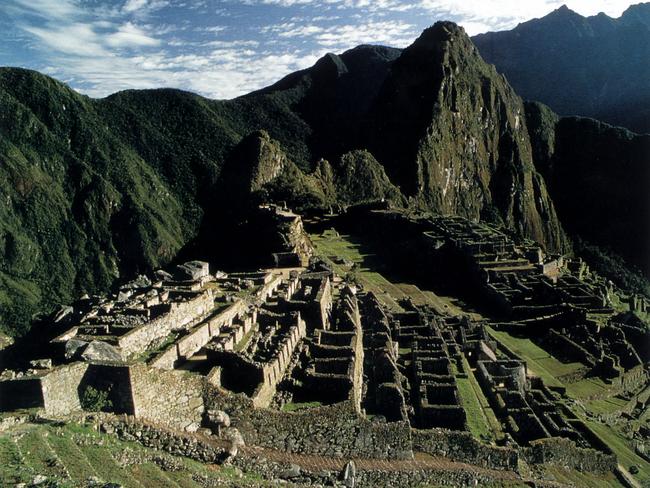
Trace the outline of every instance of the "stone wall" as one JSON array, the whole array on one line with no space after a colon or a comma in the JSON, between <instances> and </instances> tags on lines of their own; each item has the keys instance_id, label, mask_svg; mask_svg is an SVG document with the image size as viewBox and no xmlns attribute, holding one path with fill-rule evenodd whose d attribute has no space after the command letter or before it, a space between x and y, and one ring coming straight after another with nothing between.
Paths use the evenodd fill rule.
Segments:
<instances>
[{"instance_id":1,"label":"stone wall","mask_svg":"<svg viewBox=\"0 0 650 488\"><path fill-rule=\"evenodd\" d=\"M500 469L517 470L519 455L517 449L490 446L480 442L467 432L452 431L440 429L422 431L413 429L412 435L414 451L424 452L436 456L444 456L456 461L465 462L493 469Z\"/></svg>"},{"instance_id":2,"label":"stone wall","mask_svg":"<svg viewBox=\"0 0 650 488\"><path fill-rule=\"evenodd\" d=\"M329 328L330 317L332 306L332 287L329 278L324 278L321 283L315 299L315 303L318 308L319 316L319 322L316 327L326 330Z\"/></svg>"},{"instance_id":3,"label":"stone wall","mask_svg":"<svg viewBox=\"0 0 650 488\"><path fill-rule=\"evenodd\" d=\"M174 302L170 303L170 308L168 312L127 333L118 339L118 344L125 358L142 352L152 343L169 335L171 331L189 327L192 323L210 311L215 304L211 290L207 290L185 301Z\"/></svg>"},{"instance_id":4,"label":"stone wall","mask_svg":"<svg viewBox=\"0 0 650 488\"><path fill-rule=\"evenodd\" d=\"M252 401L242 395L224 395L213 390L206 401L206 408L226 411L230 415L233 426L238 428L247 444L282 450L289 452L341 457L396 459L412 459L411 438L409 422L377 423L359 417L352 403L348 401L329 406L312 408L306 411L289 413L265 409L252 409Z\"/></svg>"},{"instance_id":5,"label":"stone wall","mask_svg":"<svg viewBox=\"0 0 650 488\"><path fill-rule=\"evenodd\" d=\"M253 403L255 407L268 407L276 391L277 384L282 380L286 369L290 362L294 350L300 341L306 335L306 325L298 313L296 325L292 326L285 341L281 345L275 357L270 362L263 364L263 381L259 388L253 393Z\"/></svg>"},{"instance_id":6,"label":"stone wall","mask_svg":"<svg viewBox=\"0 0 650 488\"><path fill-rule=\"evenodd\" d=\"M103 416L100 427L104 432L117 435L121 440L138 442L147 447L167 452L171 454L188 457L201 462L214 463L222 461L225 457L225 450L214 443L205 441L199 437L188 434L182 435L168 430L163 427L156 426L141 422L131 417L121 417Z\"/></svg>"},{"instance_id":7,"label":"stone wall","mask_svg":"<svg viewBox=\"0 0 650 488\"><path fill-rule=\"evenodd\" d=\"M138 364L130 367L130 379L133 398L134 413L136 417L144 419L173 428L191 431L198 429L200 425L204 409L203 394L205 379L197 375L179 371L171 371L148 368L144 365Z\"/></svg>"},{"instance_id":8,"label":"stone wall","mask_svg":"<svg viewBox=\"0 0 650 488\"><path fill-rule=\"evenodd\" d=\"M79 393L82 398L86 388L92 386L95 390L100 391L107 392L107 399L111 402L110 411L120 414L133 412L133 400L130 381L130 369L128 365L105 364L97 363L90 363L83 377L79 386Z\"/></svg>"},{"instance_id":9,"label":"stone wall","mask_svg":"<svg viewBox=\"0 0 650 488\"><path fill-rule=\"evenodd\" d=\"M530 447L522 449L522 456L529 464L552 464L584 472L606 473L615 471L617 467L617 462L616 458L613 454L609 453L600 452L593 449L585 449L577 447L572 441L562 438L552 438L548 439L543 439L531 442Z\"/></svg>"},{"instance_id":10,"label":"stone wall","mask_svg":"<svg viewBox=\"0 0 650 488\"><path fill-rule=\"evenodd\" d=\"M56 416L69 414L69 413L81 410L79 387L88 368L88 363L78 362L56 368L41 378L42 389L44 402L44 407L47 414Z\"/></svg>"}]
</instances>

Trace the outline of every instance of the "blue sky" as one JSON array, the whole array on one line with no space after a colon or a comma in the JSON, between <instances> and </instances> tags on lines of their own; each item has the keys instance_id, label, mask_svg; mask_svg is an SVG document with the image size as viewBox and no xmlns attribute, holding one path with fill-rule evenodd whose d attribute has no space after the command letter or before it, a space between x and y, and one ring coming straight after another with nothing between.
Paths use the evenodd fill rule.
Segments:
<instances>
[{"instance_id":1,"label":"blue sky","mask_svg":"<svg viewBox=\"0 0 650 488\"><path fill-rule=\"evenodd\" d=\"M411 43L421 31L438 20L453 20L464 26L469 34L512 28L520 22L545 15L563 4L584 15L593 15L602 11L616 18L633 2L612 0L260 0L0 0L0 65L25 67L46 73L93 97L102 97L120 90L135 88L173 87L189 90L211 98L231 98L270 84L291 72L310 66L326 52L340 53L361 43L383 44L402 48Z\"/></svg>"}]
</instances>

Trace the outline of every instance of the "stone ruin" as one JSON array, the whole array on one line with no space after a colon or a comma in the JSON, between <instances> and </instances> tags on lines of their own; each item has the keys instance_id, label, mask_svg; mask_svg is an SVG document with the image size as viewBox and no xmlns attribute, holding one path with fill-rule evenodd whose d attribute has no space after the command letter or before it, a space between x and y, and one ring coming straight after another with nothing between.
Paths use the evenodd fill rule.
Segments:
<instances>
[{"instance_id":1,"label":"stone ruin","mask_svg":"<svg viewBox=\"0 0 650 488\"><path fill-rule=\"evenodd\" d=\"M623 391L635 391L648 382L648 370L650 363L650 329L634 317L634 312L643 311L645 301L632 294L627 301L630 311L626 316L612 307L613 284L592 275L582 260L566 259L562 256L547 256L539 245L529 242L517 242L510 235L489 226L458 217L408 216L400 211L364 209L361 213L352 211L350 219L363 224L361 231L380 237L379 242L394 255L393 260L404 269L422 270L418 275L418 279L449 282L500 318L492 325L541 342L556 357L585 364L591 375L600 377ZM404 254L402 249L412 249L410 253Z\"/></svg>"},{"instance_id":2,"label":"stone ruin","mask_svg":"<svg viewBox=\"0 0 650 488\"><path fill-rule=\"evenodd\" d=\"M285 267L238 273L211 273L208 264L196 260L127 283L109 296L83 298L53 319L68 329L51 341L51 355L34 363L30 374L0 381L1 409L40 408L55 416L80 410L88 386L108 393L109 410L191 432L201 429L219 437L226 430L224 418L242 441L273 449L343 457L411 459L415 450L452 456L497 469L516 469L518 458L532 462L560 443L564 454L558 464L577 453L585 466L615 468L615 458L539 379L528 377L526 365L490 338L483 323L405 301L399 308L388 308L375 294L346 283L322 262L275 261ZM626 341L638 332L638 341L644 340L639 326L632 321L602 324L602 316L615 320L605 303L597 302L591 286L567 271L564 259L548 260L537 246L516 246L506 235L457 219L447 218L417 223L423 245L433 253L461 256L458 267L508 319L503 321L574 354L593 370L630 380L633 370L643 383L648 351ZM471 436L467 408L458 381L473 375L506 435L496 435L489 445ZM574 351L560 342L562 337L581 345Z\"/></svg>"}]
</instances>

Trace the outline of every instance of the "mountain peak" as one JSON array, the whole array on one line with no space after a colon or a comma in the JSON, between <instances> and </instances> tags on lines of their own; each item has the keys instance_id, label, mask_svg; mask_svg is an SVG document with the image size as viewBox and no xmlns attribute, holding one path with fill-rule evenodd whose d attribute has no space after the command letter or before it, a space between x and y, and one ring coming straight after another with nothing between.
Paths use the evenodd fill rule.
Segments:
<instances>
[{"instance_id":1,"label":"mountain peak","mask_svg":"<svg viewBox=\"0 0 650 488\"><path fill-rule=\"evenodd\" d=\"M641 3L632 5L625 10L621 16L620 20L627 23L636 21L650 27L650 2Z\"/></svg>"},{"instance_id":2,"label":"mountain peak","mask_svg":"<svg viewBox=\"0 0 650 488\"><path fill-rule=\"evenodd\" d=\"M423 31L419 37L412 45L418 45L430 43L437 43L451 40L455 37L467 37L464 29L455 23L450 21L439 21Z\"/></svg>"},{"instance_id":3,"label":"mountain peak","mask_svg":"<svg viewBox=\"0 0 650 488\"><path fill-rule=\"evenodd\" d=\"M579 18L584 18L580 14L572 10L565 4L550 13L544 18L549 19L569 19L578 17Z\"/></svg>"}]
</instances>

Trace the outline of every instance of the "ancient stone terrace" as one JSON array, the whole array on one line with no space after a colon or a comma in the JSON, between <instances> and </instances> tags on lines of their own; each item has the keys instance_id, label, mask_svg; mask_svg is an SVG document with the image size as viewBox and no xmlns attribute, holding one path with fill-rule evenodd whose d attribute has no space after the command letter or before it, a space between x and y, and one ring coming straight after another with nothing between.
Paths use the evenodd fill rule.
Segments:
<instances>
[{"instance_id":1,"label":"ancient stone terrace","mask_svg":"<svg viewBox=\"0 0 650 488\"><path fill-rule=\"evenodd\" d=\"M526 364L522 361L510 359L483 359L476 362L478 379L495 412L505 425L507 430L520 445L526 445L535 440L556 437L567 438L580 447L591 447L590 441L584 435L587 431L586 427L558 402L555 395L537 378L528 378Z\"/></svg>"},{"instance_id":2,"label":"ancient stone terrace","mask_svg":"<svg viewBox=\"0 0 650 488\"><path fill-rule=\"evenodd\" d=\"M642 372L648 363L647 344L650 339L650 330L644 326L622 326L617 316L624 303L617 303L618 310L614 309L612 284L593 276L581 260L566 260L561 256L546 256L539 246L528 242L519 242L500 230L462 218L418 215L413 216L390 210L371 210L362 215L355 214L355 221L364 222L364 229L372 233L381 233L382 245L397 255L396 260L407 269L412 268L417 276L444 284L449 282L498 321L496 327L515 331L540 343L554 356L581 363L590 368L591 373L630 391L641 387L648 376ZM630 296L630 311L644 308ZM418 251L407 256L399 252L407 246ZM394 237L386 240L388 230Z\"/></svg>"},{"instance_id":3,"label":"ancient stone terrace","mask_svg":"<svg viewBox=\"0 0 650 488\"><path fill-rule=\"evenodd\" d=\"M380 416L391 422L408 420L409 416L403 385L406 380L401 373L398 366L399 350L399 344L393 340L393 335L388 318L376 296L369 292L362 299L364 360L364 375L365 383L362 407L367 415Z\"/></svg>"},{"instance_id":4,"label":"ancient stone terrace","mask_svg":"<svg viewBox=\"0 0 650 488\"><path fill-rule=\"evenodd\" d=\"M276 391L277 385L281 381L308 329L313 330L324 324L329 324L329 312L332 306L329 275L304 274L295 270L287 273L260 273L234 274L222 279L222 286L238 289L247 283L254 290L250 295L254 307L248 309L242 314L235 315L229 323L217 328L218 334L213 333L179 367L206 374L210 382L231 391L248 395L258 407L268 406ZM237 301L230 308L236 307L241 302ZM156 365L160 359L151 364Z\"/></svg>"},{"instance_id":5,"label":"ancient stone terrace","mask_svg":"<svg viewBox=\"0 0 650 488\"><path fill-rule=\"evenodd\" d=\"M307 396L325 404L349 401L358 409L360 408L362 383L363 353L361 320L358 301L354 290L346 286L340 292L340 296L332 312L332 321L329 328L315 330L314 335L308 346L307 355L307 363L304 373L302 397Z\"/></svg>"},{"instance_id":6,"label":"ancient stone terrace","mask_svg":"<svg viewBox=\"0 0 650 488\"><path fill-rule=\"evenodd\" d=\"M456 342L455 334L447 329L447 324L443 318L417 311L394 315L394 335L401 348L411 349L404 357L404 365L410 364L410 372L408 376L410 384L410 399L413 411L412 426L419 428L443 427L456 430L466 430L466 416L459 397L455 377L455 372L459 364L460 350Z\"/></svg>"},{"instance_id":7,"label":"ancient stone terrace","mask_svg":"<svg viewBox=\"0 0 650 488\"><path fill-rule=\"evenodd\" d=\"M85 298L74 304L73 310L63 319L73 324L67 331L52 341L55 352L69 360L80 356L87 360L125 360L149 349L172 334L190 330L215 309L215 291L205 286L210 279L207 263L191 262L179 267L175 277L165 272L158 273L154 282L143 276L137 280L122 286L118 293L105 297Z\"/></svg>"}]
</instances>

